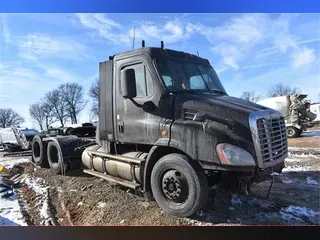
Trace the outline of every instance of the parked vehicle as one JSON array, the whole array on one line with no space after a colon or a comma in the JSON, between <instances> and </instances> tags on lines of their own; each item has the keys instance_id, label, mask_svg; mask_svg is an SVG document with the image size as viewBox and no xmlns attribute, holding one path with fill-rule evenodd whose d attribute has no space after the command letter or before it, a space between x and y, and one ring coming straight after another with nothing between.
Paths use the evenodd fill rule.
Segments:
<instances>
[{"instance_id":1,"label":"parked vehicle","mask_svg":"<svg viewBox=\"0 0 320 240\"><path fill-rule=\"evenodd\" d=\"M307 130L308 123L316 118L316 114L312 113L310 110L310 102L306 100L307 94L293 94L295 95L282 96L265 99L258 102L257 103L264 106L274 109L278 111L282 114L285 119L286 130L288 138L295 138L301 136L302 132Z\"/></svg>"},{"instance_id":2,"label":"parked vehicle","mask_svg":"<svg viewBox=\"0 0 320 240\"><path fill-rule=\"evenodd\" d=\"M17 128L13 127L9 127L11 128L4 128L0 129L0 146L6 151L13 152L11 151L27 150L31 148L31 146L29 142L23 132Z\"/></svg>"},{"instance_id":3,"label":"parked vehicle","mask_svg":"<svg viewBox=\"0 0 320 240\"><path fill-rule=\"evenodd\" d=\"M159 206L165 211L178 216L191 216L206 204L209 186L222 182L239 185L247 191L251 183L261 181L274 172L280 173L284 166L284 161L288 153L284 118L280 112L244 100L229 96L208 60L189 53L165 49L162 44L161 48L148 47L144 47L112 56L108 60L99 64L99 120L95 135L84 137L75 132L65 136L59 135L54 137L40 134L33 139L33 161L40 166L49 166L56 174L63 174L72 169L78 168L83 164L84 172L140 191L149 199L155 199Z\"/></svg>"}]
</instances>

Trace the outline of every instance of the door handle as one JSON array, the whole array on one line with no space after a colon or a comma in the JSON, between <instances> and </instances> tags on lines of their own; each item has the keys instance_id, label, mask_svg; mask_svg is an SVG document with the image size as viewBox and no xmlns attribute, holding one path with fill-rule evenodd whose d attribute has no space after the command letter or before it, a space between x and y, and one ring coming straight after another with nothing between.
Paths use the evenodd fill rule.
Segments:
<instances>
[{"instance_id":1,"label":"door handle","mask_svg":"<svg viewBox=\"0 0 320 240\"><path fill-rule=\"evenodd\" d=\"M123 133L124 131L124 123L122 121L118 121L118 127L119 133Z\"/></svg>"}]
</instances>

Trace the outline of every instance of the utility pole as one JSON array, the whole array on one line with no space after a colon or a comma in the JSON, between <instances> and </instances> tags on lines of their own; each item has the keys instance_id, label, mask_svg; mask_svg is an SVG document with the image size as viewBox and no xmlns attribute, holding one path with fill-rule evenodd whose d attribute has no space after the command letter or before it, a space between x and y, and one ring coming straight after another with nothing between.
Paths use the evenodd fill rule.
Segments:
<instances>
[{"instance_id":1,"label":"utility pole","mask_svg":"<svg viewBox=\"0 0 320 240\"><path fill-rule=\"evenodd\" d=\"M133 36L133 48L131 49L134 49L135 41L135 31L136 27L134 27Z\"/></svg>"}]
</instances>

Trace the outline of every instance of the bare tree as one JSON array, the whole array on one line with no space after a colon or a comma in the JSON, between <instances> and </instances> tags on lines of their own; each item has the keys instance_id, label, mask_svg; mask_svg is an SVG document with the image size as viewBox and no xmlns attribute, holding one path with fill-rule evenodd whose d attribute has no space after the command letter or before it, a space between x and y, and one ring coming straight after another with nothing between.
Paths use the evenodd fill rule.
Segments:
<instances>
[{"instance_id":1,"label":"bare tree","mask_svg":"<svg viewBox=\"0 0 320 240\"><path fill-rule=\"evenodd\" d=\"M91 112L92 118L97 117L99 114L99 110L98 106L99 102L99 81L97 78L92 85L89 91L89 95L92 99L93 102L91 108Z\"/></svg>"},{"instance_id":2,"label":"bare tree","mask_svg":"<svg viewBox=\"0 0 320 240\"><path fill-rule=\"evenodd\" d=\"M281 83L279 83L271 87L268 91L267 95L270 97L284 96L289 95L296 94L300 92L301 91L297 88L296 87L292 88L288 85L284 85Z\"/></svg>"},{"instance_id":3,"label":"bare tree","mask_svg":"<svg viewBox=\"0 0 320 240\"><path fill-rule=\"evenodd\" d=\"M53 107L52 104L51 104L47 102L44 101L46 100L42 100L41 106L43 111L44 117L44 123L47 130L48 130L51 124L55 122L56 119L55 119L53 111Z\"/></svg>"},{"instance_id":4,"label":"bare tree","mask_svg":"<svg viewBox=\"0 0 320 240\"><path fill-rule=\"evenodd\" d=\"M260 100L262 96L260 95L256 95L256 94L253 90L252 92L248 91L244 91L240 97L241 98L248 101L256 103L256 102Z\"/></svg>"},{"instance_id":5,"label":"bare tree","mask_svg":"<svg viewBox=\"0 0 320 240\"><path fill-rule=\"evenodd\" d=\"M68 83L59 86L59 90L62 96L62 99L65 103L65 110L67 113L71 121L71 123L78 123L78 121L77 117L79 114L85 107L87 103L84 99L83 87L80 85L76 83Z\"/></svg>"},{"instance_id":6,"label":"bare tree","mask_svg":"<svg viewBox=\"0 0 320 240\"><path fill-rule=\"evenodd\" d=\"M4 128L12 126L17 126L25 121L23 117L22 117L16 112L10 108L6 109L0 109L0 127Z\"/></svg>"},{"instance_id":7,"label":"bare tree","mask_svg":"<svg viewBox=\"0 0 320 240\"><path fill-rule=\"evenodd\" d=\"M68 115L65 109L66 109L66 104L64 100L63 99L63 93L59 90L61 89L54 89L45 95L44 99L44 103L47 105L48 109L52 108L52 115L55 119L59 121L61 125L61 127L64 127L64 125L68 117Z\"/></svg>"},{"instance_id":8,"label":"bare tree","mask_svg":"<svg viewBox=\"0 0 320 240\"><path fill-rule=\"evenodd\" d=\"M29 109L29 113L32 118L36 121L42 131L43 129L43 124L45 117L44 111L43 111L41 103L37 103L30 105Z\"/></svg>"}]
</instances>

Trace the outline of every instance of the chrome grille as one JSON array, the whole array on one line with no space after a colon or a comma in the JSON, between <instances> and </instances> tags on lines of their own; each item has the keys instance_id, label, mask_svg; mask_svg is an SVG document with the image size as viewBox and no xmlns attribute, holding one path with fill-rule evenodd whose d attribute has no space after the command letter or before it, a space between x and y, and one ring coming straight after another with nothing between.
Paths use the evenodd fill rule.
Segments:
<instances>
[{"instance_id":1,"label":"chrome grille","mask_svg":"<svg viewBox=\"0 0 320 240\"><path fill-rule=\"evenodd\" d=\"M263 168L275 165L282 161L287 157L288 153L288 148L286 132L285 123L283 118L279 112L271 110L264 110L251 113L249 117L249 122L252 136L258 161L259 167Z\"/></svg>"},{"instance_id":2,"label":"chrome grille","mask_svg":"<svg viewBox=\"0 0 320 240\"><path fill-rule=\"evenodd\" d=\"M285 124L283 118L275 118L269 119L261 118L257 120L258 140L259 138L260 149L262 160L265 163L269 162L276 161L284 155L287 154L287 141Z\"/></svg>"}]
</instances>

